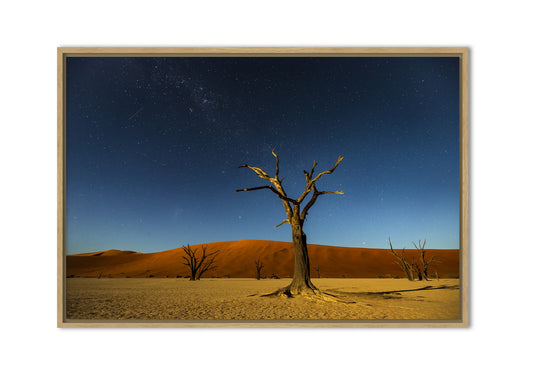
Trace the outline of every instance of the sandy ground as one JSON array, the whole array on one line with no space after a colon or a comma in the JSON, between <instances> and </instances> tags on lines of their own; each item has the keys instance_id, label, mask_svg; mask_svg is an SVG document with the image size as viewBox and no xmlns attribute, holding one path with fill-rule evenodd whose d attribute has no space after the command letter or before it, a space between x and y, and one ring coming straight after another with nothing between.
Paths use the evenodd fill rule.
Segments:
<instances>
[{"instance_id":1,"label":"sandy ground","mask_svg":"<svg viewBox=\"0 0 533 377\"><path fill-rule=\"evenodd\" d=\"M302 297L293 298L263 297L259 295L270 293L290 283L290 279L271 280L239 279L205 279L193 282L186 279L161 279L155 278L123 279L69 278L66 284L66 319L258 319L460 319L460 292L458 279L444 279L420 282L411 282L405 279L313 279L313 283L321 290L335 294L348 302L333 302Z\"/></svg>"}]
</instances>

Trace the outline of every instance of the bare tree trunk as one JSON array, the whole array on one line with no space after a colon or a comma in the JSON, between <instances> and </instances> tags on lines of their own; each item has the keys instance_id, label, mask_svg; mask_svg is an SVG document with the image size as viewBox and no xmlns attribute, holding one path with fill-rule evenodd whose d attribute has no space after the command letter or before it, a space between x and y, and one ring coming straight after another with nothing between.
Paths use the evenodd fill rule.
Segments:
<instances>
[{"instance_id":1,"label":"bare tree trunk","mask_svg":"<svg viewBox=\"0 0 533 377\"><path fill-rule=\"evenodd\" d=\"M310 266L306 238L306 236L302 228L302 222L298 220L291 221L293 246L294 252L294 272L292 282L287 286L271 294L265 295L266 296L284 296L291 297L302 294L321 295L321 293L317 287L311 282L310 271Z\"/></svg>"},{"instance_id":2,"label":"bare tree trunk","mask_svg":"<svg viewBox=\"0 0 533 377\"><path fill-rule=\"evenodd\" d=\"M310 272L310 268L307 245L306 236L300 224L292 224L292 235L295 261L294 268L294 275L291 284L287 287L291 294L299 294L302 292L308 290L315 291L318 289L311 283Z\"/></svg>"},{"instance_id":3,"label":"bare tree trunk","mask_svg":"<svg viewBox=\"0 0 533 377\"><path fill-rule=\"evenodd\" d=\"M405 263L403 267L404 271L406 274L407 279L411 281L414 281L414 276L412 267L406 262Z\"/></svg>"},{"instance_id":4,"label":"bare tree trunk","mask_svg":"<svg viewBox=\"0 0 533 377\"><path fill-rule=\"evenodd\" d=\"M259 257L255 262L256 270L256 279L259 280L261 279L261 270L262 270L264 266Z\"/></svg>"},{"instance_id":5,"label":"bare tree trunk","mask_svg":"<svg viewBox=\"0 0 533 377\"><path fill-rule=\"evenodd\" d=\"M420 268L417 263L414 259L414 257L413 256L411 265L412 267L412 271L416 272L419 282L423 280L423 275L420 269ZM428 280L427 278L426 276L426 280ZM414 281L414 278L413 279Z\"/></svg>"}]
</instances>

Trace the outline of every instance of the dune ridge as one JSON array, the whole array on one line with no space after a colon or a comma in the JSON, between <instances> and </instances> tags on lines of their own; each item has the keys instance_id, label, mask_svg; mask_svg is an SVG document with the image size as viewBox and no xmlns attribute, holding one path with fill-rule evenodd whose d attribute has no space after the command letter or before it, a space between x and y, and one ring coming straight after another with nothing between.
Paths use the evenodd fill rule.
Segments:
<instances>
[{"instance_id":1,"label":"dune ridge","mask_svg":"<svg viewBox=\"0 0 533 377\"><path fill-rule=\"evenodd\" d=\"M188 268L183 263L184 249L178 248L152 253L144 253L114 249L89 253L66 255L66 277L155 278L167 278L186 277L189 273ZM207 243L208 251L221 250L215 262L217 268L204 274L204 278L218 277L223 278L252 278L256 276L256 271L254 261L260 258L264 265L261 275L268 279L274 275L281 278L291 277L294 266L294 260L291 242L256 240L241 240ZM312 278L317 278L319 273L321 278L355 278L404 277L402 270L395 262L395 258L385 249L343 247L309 244L308 248ZM439 277L446 278L459 277L459 249L427 249L428 258L438 254L438 259L430 265L429 274L438 273ZM405 249L408 261L413 257L419 258L415 249ZM200 245L193 245L190 247L200 249Z\"/></svg>"}]
</instances>

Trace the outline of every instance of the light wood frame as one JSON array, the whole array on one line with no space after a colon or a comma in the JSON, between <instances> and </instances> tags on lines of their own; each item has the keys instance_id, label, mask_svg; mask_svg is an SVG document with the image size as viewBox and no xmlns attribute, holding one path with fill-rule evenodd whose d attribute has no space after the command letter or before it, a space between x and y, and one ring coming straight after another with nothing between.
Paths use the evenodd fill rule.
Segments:
<instances>
[{"instance_id":1,"label":"light wood frame","mask_svg":"<svg viewBox=\"0 0 533 377\"><path fill-rule=\"evenodd\" d=\"M57 112L58 184L58 205L57 216L58 220L57 257L57 326L63 328L80 328L84 327L99 328L127 328L136 327L159 328L182 327L230 327L234 328L245 327L283 328L306 327L350 328L355 327L394 328L432 328L436 327L453 328L464 328L469 326L469 286L468 189L469 185L468 156L469 139L468 134L468 101L469 97L468 84L469 68L467 47L316 47L173 47L59 47L57 51L57 82L58 104ZM304 321L290 320L177 320L173 321L161 320L65 320L66 255L65 250L65 152L66 148L65 141L66 122L65 111L65 58L74 56L200 56L204 57L227 56L301 56L383 57L458 57L460 66L460 111L460 285L461 315L460 320L308 320Z\"/></svg>"}]
</instances>

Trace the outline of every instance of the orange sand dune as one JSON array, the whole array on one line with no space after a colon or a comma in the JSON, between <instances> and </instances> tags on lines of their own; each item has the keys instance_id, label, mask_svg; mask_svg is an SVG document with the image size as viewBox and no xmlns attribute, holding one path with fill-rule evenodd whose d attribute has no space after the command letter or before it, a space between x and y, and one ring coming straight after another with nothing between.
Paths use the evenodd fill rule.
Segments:
<instances>
[{"instance_id":1,"label":"orange sand dune","mask_svg":"<svg viewBox=\"0 0 533 377\"><path fill-rule=\"evenodd\" d=\"M185 277L189 274L188 267L183 264L185 254L182 247L161 252L145 254L131 251L110 250L99 252L70 255L66 256L67 277ZM257 276L254 261L260 258L264 265L262 276L270 278L273 274L281 278L292 277L294 262L292 243L287 242L256 240L234 241L218 242L207 244L208 251L221 250L215 262L217 268L204 274L204 278L213 277L249 278ZM319 245L308 245L312 279L318 276L317 266L321 278L337 278L342 277L353 278L400 277L405 276L392 255L385 249L354 248ZM459 277L459 250L439 250L427 249L427 257L438 255L438 259L430 265L429 274L437 273L441 278ZM417 250L406 250L406 255L409 261L413 257L418 258ZM190 246L200 251L200 245Z\"/></svg>"}]
</instances>

